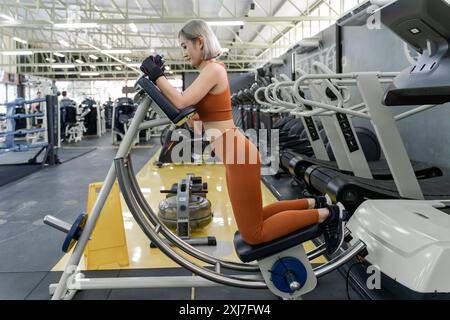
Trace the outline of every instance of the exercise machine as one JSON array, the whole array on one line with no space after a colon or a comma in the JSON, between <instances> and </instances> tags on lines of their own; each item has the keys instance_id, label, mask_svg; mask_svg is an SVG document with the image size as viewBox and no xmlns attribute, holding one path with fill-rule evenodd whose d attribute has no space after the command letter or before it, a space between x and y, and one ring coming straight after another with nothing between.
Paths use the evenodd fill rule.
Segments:
<instances>
[{"instance_id":1,"label":"exercise machine","mask_svg":"<svg viewBox=\"0 0 450 320\"><path fill-rule=\"evenodd\" d=\"M186 178L180 180L179 183L175 184L168 190L160 190L161 193L167 194L167 198L160 203L158 215L161 221L170 228L176 230L176 235L188 244L200 246L202 245L215 246L217 243L215 236L201 237L192 237L191 230L200 230L206 227L211 221L213 217L213 213L211 209L211 202L205 197L208 191L207 182L203 183L201 177L197 177L192 174L187 174Z\"/></svg>"},{"instance_id":2,"label":"exercise machine","mask_svg":"<svg viewBox=\"0 0 450 320\"><path fill-rule=\"evenodd\" d=\"M180 111L175 108L147 78L143 77L136 82L142 90L137 95L140 101L139 106L127 132L124 137L95 203L84 222L72 225L48 217L46 221L57 229L68 233L69 240L75 240L73 250L58 284L49 286L54 299L70 299L80 290L123 288L205 287L228 285L236 287L252 289L269 289L276 295L286 299L294 299L314 289L317 279L343 265L353 257L362 252L365 247L364 243L358 242L337 257L313 269L310 261L326 252L324 245L306 254L301 243L320 236L320 228L316 225L296 232L281 239L258 246L249 246L237 233L234 240L235 248L243 263L228 261L211 256L184 242L166 227L147 203L137 183L129 153L132 142L140 129L171 124L181 125L194 115L196 109L188 107ZM196 277L150 277L128 278L86 278L77 268L86 245L98 219L103 206L117 177L122 194L134 218L148 237L161 251L178 264L197 275ZM158 110L164 118L142 123L150 105ZM182 255L168 244L167 240L184 252ZM248 274L231 274L223 269L245 272ZM258 261L258 264L248 264L253 261Z\"/></svg>"},{"instance_id":3,"label":"exercise machine","mask_svg":"<svg viewBox=\"0 0 450 320\"><path fill-rule=\"evenodd\" d=\"M450 278L447 273L450 259L449 237L450 233L450 202L445 194L449 189L441 188L441 195L434 197L439 199L429 201L393 200L388 201L370 200L363 203L356 211L347 226L353 238L349 243L365 242L368 253L362 264L349 273L353 285L370 298L446 299L450 297ZM419 51L423 53L415 66L411 66L401 72L384 94L384 108L400 105L422 104L442 104L450 101L450 80L448 76L450 67L450 23L447 17L450 15L450 4L443 0L400 0L380 8L380 14L383 24ZM381 290L370 290L360 285L366 278L360 270L368 266L377 267L382 273ZM422 190L426 190L421 183Z\"/></svg>"},{"instance_id":4,"label":"exercise machine","mask_svg":"<svg viewBox=\"0 0 450 320\"><path fill-rule=\"evenodd\" d=\"M98 105L96 101L90 98L85 98L80 105L81 113L85 114L84 119L84 125L86 129L86 135L95 135L101 137L103 133L105 133L106 129L105 122L105 116L100 105ZM87 113L87 109L91 111Z\"/></svg>"},{"instance_id":5,"label":"exercise machine","mask_svg":"<svg viewBox=\"0 0 450 320\"><path fill-rule=\"evenodd\" d=\"M325 165L317 164L307 166L304 175L304 180L310 188L322 194L327 193L334 201L343 203L345 207L351 211L355 209L366 199L390 199L403 198L420 200L425 198L432 199L440 198L450 191L450 183L438 168L434 171L433 167L427 167L426 172L430 172L425 179L418 180L412 164L409 158L397 127L396 121L436 107L436 105L427 105L414 108L394 117L388 108L384 108L381 104L384 95L380 80L381 73L368 72L364 73L316 75L301 77L300 82L308 78L317 79L334 79L355 80L368 109L367 113L335 107L330 105L304 99L303 102L321 108L332 111L338 111L343 114L362 117L370 120L374 128L383 150L392 179L375 180L372 176L366 176L358 175L352 170L338 170ZM354 136L352 135L344 139L346 154L353 155L351 147ZM362 157L359 162L352 162L358 165L369 163ZM355 176L350 175L344 171L353 171Z\"/></svg>"},{"instance_id":6,"label":"exercise machine","mask_svg":"<svg viewBox=\"0 0 450 320\"><path fill-rule=\"evenodd\" d=\"M107 100L103 105L103 107L105 115L105 128L108 129L112 129L113 118L113 114L114 102L111 100Z\"/></svg>"},{"instance_id":7,"label":"exercise machine","mask_svg":"<svg viewBox=\"0 0 450 320\"><path fill-rule=\"evenodd\" d=\"M112 113L112 144L115 145L122 140L136 111L136 106L132 99L127 97L121 97L116 100L113 106ZM139 144L139 136L137 136L133 144Z\"/></svg>"},{"instance_id":8,"label":"exercise machine","mask_svg":"<svg viewBox=\"0 0 450 320\"><path fill-rule=\"evenodd\" d=\"M155 163L156 167L161 167L166 164L195 163L201 163L206 150L208 150L209 142L203 138L203 129L202 131L202 135L196 135L194 130L186 123L179 127L172 124L166 127L162 132L160 138L161 145L162 145L159 156ZM186 144L190 144L190 154L185 156L184 152L185 148L178 149L177 147L186 146ZM177 162L174 158L175 155L181 161ZM211 152L210 156L214 157L214 152ZM199 148L196 146L202 146Z\"/></svg>"},{"instance_id":9,"label":"exercise machine","mask_svg":"<svg viewBox=\"0 0 450 320\"><path fill-rule=\"evenodd\" d=\"M77 109L75 101L68 99L62 100L60 105L61 123L61 127L62 135L64 138L63 140L68 142L68 143L81 141L83 139L83 135L87 132L87 128L85 126L85 119L87 115L91 112L91 108L84 108L80 110L81 112Z\"/></svg>"}]
</instances>

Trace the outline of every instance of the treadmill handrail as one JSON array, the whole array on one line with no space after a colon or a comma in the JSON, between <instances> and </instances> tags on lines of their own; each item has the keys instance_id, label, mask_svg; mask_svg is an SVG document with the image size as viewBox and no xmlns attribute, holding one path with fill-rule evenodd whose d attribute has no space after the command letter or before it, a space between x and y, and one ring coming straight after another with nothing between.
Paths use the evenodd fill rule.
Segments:
<instances>
[{"instance_id":1,"label":"treadmill handrail","mask_svg":"<svg viewBox=\"0 0 450 320\"><path fill-rule=\"evenodd\" d=\"M306 99L300 96L296 90L294 90L294 94L305 104L313 106L320 109L309 112L308 116L313 116L324 112L321 110L325 109L358 117L366 119L371 119L370 115L360 112L352 110L341 108L331 105L327 104ZM306 75L297 80L293 87L297 88L302 85L303 82L307 80L313 80L318 79L328 81L333 78L346 79L355 79L361 74L368 74L365 72L363 73L358 73L336 74L322 74ZM379 73L374 73L379 77L390 77L394 74L390 73ZM336 88L330 88L335 94ZM328 87L330 83L329 81Z\"/></svg>"},{"instance_id":2,"label":"treadmill handrail","mask_svg":"<svg viewBox=\"0 0 450 320\"><path fill-rule=\"evenodd\" d=\"M317 61L313 63L313 69L315 69L316 70L318 74L331 74L335 73L327 66L321 62ZM339 90L339 92L342 91L344 92L343 96L343 104L348 103L351 99L351 94L348 88L343 86L339 86L336 82L335 80L331 81L333 85L334 86L332 87L337 86ZM347 95L344 95L346 91Z\"/></svg>"},{"instance_id":3,"label":"treadmill handrail","mask_svg":"<svg viewBox=\"0 0 450 320\"><path fill-rule=\"evenodd\" d=\"M305 117L309 117L318 115L321 116L325 115L327 116L337 113L334 111L329 111L321 109L316 109L318 110L310 111L291 111L291 114L295 116ZM365 103L359 103L361 104L354 105L350 107L348 107L342 110L354 110L365 107ZM367 108L362 109L364 110L358 112L362 112L366 113L368 111ZM342 111L338 111L341 112L342 114Z\"/></svg>"},{"instance_id":4,"label":"treadmill handrail","mask_svg":"<svg viewBox=\"0 0 450 320\"><path fill-rule=\"evenodd\" d=\"M275 86L275 83L273 83L266 87L264 93L267 101L272 104L274 108L278 107L278 109L275 109L277 113L278 112L283 112L289 110L287 109L292 109L292 107L290 108L285 107L287 106L281 106L276 103L269 95L269 93L272 87Z\"/></svg>"},{"instance_id":5,"label":"treadmill handrail","mask_svg":"<svg viewBox=\"0 0 450 320\"><path fill-rule=\"evenodd\" d=\"M314 116L323 113L323 108L334 111L344 113L358 117L366 119L371 119L370 115L348 109L348 108L337 110L336 107L322 103L313 101L305 99L298 95L298 99L302 100L302 103L314 106L321 109L316 110L305 113L301 113L302 116ZM313 79L323 79L327 80L330 78L339 78L343 79L348 78L356 79L360 74L366 74L371 72L356 72L358 73L340 74L316 75L306 75L302 77L295 82L294 87L298 88L302 83L303 81ZM410 110L406 111L395 116L394 120L399 121L419 113L426 111L440 105L423 105ZM375 72L378 78L382 77L386 77L390 78L399 73L393 73L389 72L387 73ZM292 114L299 114L296 110ZM298 94L297 93L294 89L294 94ZM368 110L363 111L367 112Z\"/></svg>"},{"instance_id":6,"label":"treadmill handrail","mask_svg":"<svg viewBox=\"0 0 450 320\"><path fill-rule=\"evenodd\" d=\"M296 108L294 109L300 108L304 108L304 105L299 105L295 103L289 102L282 100L282 98L278 96L278 92L281 87L286 87L293 84L295 82L291 81L286 81L284 82L280 82L275 84L272 90L272 94L274 99L279 105L284 106L288 108Z\"/></svg>"},{"instance_id":7,"label":"treadmill handrail","mask_svg":"<svg viewBox=\"0 0 450 320\"><path fill-rule=\"evenodd\" d=\"M270 103L260 100L257 95L262 91L265 91L267 87L259 87L255 92L255 100L263 106L270 107L266 109L261 109L260 112L265 113L281 113L286 111L286 109L285 108L280 106L276 106Z\"/></svg>"},{"instance_id":8,"label":"treadmill handrail","mask_svg":"<svg viewBox=\"0 0 450 320\"><path fill-rule=\"evenodd\" d=\"M277 95L277 91L280 86L287 86L295 82L281 82L277 84L276 84L273 89L273 94L274 98L280 105L284 105L290 108L295 108L289 112L293 115L300 116L305 116L305 117L309 116L312 111L307 111L303 103L298 104L294 104L286 102L280 99ZM314 115L318 115L324 113L323 115L327 115L331 113L336 113L334 112L328 112L328 111L324 109L319 109L321 110L314 111Z\"/></svg>"},{"instance_id":9,"label":"treadmill handrail","mask_svg":"<svg viewBox=\"0 0 450 320\"><path fill-rule=\"evenodd\" d=\"M440 104L436 105L423 105L407 111L399 114L394 117L395 120L398 121L405 119L409 117L428 110L438 106L443 106Z\"/></svg>"},{"instance_id":10,"label":"treadmill handrail","mask_svg":"<svg viewBox=\"0 0 450 320\"><path fill-rule=\"evenodd\" d=\"M270 107L272 106L271 104L265 101L260 100L258 96L261 91L265 90L266 87L261 87L257 89L254 94L254 97L257 103L260 103L258 104Z\"/></svg>"}]
</instances>

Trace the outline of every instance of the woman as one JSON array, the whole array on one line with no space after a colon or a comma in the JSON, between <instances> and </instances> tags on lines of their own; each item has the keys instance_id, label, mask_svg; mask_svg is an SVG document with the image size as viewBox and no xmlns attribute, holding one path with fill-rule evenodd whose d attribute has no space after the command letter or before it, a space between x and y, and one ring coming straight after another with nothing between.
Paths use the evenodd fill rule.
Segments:
<instances>
[{"instance_id":1,"label":"woman","mask_svg":"<svg viewBox=\"0 0 450 320\"><path fill-rule=\"evenodd\" d=\"M224 64L215 59L221 55L220 45L215 35L204 20L190 20L181 30L178 35L184 57L192 66L200 71L198 77L183 93L179 93L164 76L159 59L150 56L142 64L141 69L159 88L162 92L177 108L182 109L189 106L195 106L200 119L203 123L205 132L215 131L220 133L218 138L210 144L217 157L224 161L228 191L238 229L245 241L252 245L256 245L274 240L311 225L320 223L327 245L327 250L329 254L336 252L343 242L343 208L332 204L324 197L277 202L264 207L262 203L261 182L261 165L258 149L236 127L232 118L229 83L226 70ZM245 150L244 156L239 150Z\"/></svg>"}]
</instances>

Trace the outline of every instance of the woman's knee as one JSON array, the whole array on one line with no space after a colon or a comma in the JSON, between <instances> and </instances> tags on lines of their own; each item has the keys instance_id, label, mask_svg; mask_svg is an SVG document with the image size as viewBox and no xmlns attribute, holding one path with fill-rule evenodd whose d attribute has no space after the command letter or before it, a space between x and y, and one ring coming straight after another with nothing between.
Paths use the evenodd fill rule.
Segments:
<instances>
[{"instance_id":1,"label":"woman's knee","mask_svg":"<svg viewBox=\"0 0 450 320\"><path fill-rule=\"evenodd\" d=\"M239 231L241 235L241 236L245 241L247 243L251 245L256 245L260 244L264 242L262 231L258 230L242 228L240 228Z\"/></svg>"}]
</instances>

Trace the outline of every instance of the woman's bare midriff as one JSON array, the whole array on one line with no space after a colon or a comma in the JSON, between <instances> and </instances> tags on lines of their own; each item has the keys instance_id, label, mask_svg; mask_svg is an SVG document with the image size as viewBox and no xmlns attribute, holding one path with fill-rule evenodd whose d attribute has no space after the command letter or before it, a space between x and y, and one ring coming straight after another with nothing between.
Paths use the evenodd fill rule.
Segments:
<instances>
[{"instance_id":1,"label":"woman's bare midriff","mask_svg":"<svg viewBox=\"0 0 450 320\"><path fill-rule=\"evenodd\" d=\"M233 120L227 120L223 121L217 121L207 122L203 122L203 126L205 130L206 135L207 135L209 130L219 130L221 134L225 133L227 130L231 129L236 128L236 125L235 125Z\"/></svg>"},{"instance_id":2,"label":"woman's bare midriff","mask_svg":"<svg viewBox=\"0 0 450 320\"><path fill-rule=\"evenodd\" d=\"M212 143L210 145L212 149L216 151L216 154L219 158L222 158L222 155L217 153L222 153L218 150L222 148L220 148L216 150L216 144L214 143L214 139L215 140L221 136L229 130L235 129L236 127L233 120L224 120L226 121L221 121L203 122L203 127L205 131L205 138Z\"/></svg>"}]
</instances>

